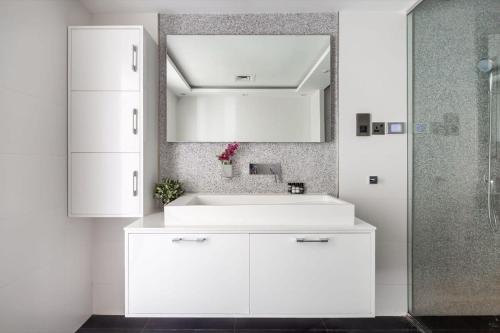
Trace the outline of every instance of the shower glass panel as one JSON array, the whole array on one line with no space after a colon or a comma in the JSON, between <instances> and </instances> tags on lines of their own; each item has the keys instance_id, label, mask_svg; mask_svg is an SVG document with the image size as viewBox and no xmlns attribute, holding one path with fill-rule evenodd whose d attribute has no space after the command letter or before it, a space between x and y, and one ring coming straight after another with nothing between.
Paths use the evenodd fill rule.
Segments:
<instances>
[{"instance_id":1,"label":"shower glass panel","mask_svg":"<svg viewBox=\"0 0 500 333\"><path fill-rule=\"evenodd\" d=\"M409 138L409 181L410 261L410 313L416 316L437 315L500 315L500 233L493 230L488 212L497 214L500 223L500 81L499 69L500 55L500 0L424 0L409 14L409 115L411 132ZM486 63L479 64L480 59L490 59L491 69L485 68Z\"/></svg>"}]
</instances>

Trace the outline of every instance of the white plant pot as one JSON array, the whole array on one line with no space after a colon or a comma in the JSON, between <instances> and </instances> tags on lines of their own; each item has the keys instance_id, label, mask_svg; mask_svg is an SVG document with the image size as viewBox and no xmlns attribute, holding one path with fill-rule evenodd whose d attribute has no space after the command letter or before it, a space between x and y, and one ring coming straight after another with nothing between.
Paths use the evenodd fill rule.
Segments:
<instances>
[{"instance_id":1,"label":"white plant pot","mask_svg":"<svg viewBox=\"0 0 500 333\"><path fill-rule=\"evenodd\" d=\"M233 176L233 167L232 163L223 163L222 166L222 176L226 178L232 178Z\"/></svg>"}]
</instances>

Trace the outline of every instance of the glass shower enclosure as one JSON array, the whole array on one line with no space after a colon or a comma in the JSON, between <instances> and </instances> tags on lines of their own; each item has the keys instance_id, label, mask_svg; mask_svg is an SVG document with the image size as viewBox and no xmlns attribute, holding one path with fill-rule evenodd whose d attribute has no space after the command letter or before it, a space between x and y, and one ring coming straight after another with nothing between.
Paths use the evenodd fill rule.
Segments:
<instances>
[{"instance_id":1,"label":"glass shower enclosure","mask_svg":"<svg viewBox=\"0 0 500 333\"><path fill-rule=\"evenodd\" d=\"M409 284L410 313L414 316L480 315L500 315L500 309L500 142L500 0L424 0L408 15L409 101L408 149L409 153Z\"/></svg>"}]
</instances>

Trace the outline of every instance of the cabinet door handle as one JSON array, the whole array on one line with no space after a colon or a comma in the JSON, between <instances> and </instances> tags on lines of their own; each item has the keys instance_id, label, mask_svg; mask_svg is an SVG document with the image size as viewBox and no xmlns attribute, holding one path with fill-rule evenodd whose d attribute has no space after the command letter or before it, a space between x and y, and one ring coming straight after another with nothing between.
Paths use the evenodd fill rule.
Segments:
<instances>
[{"instance_id":1,"label":"cabinet door handle","mask_svg":"<svg viewBox=\"0 0 500 333\"><path fill-rule=\"evenodd\" d=\"M172 242L204 242L208 239L205 237L189 238L177 237L172 239Z\"/></svg>"},{"instance_id":2,"label":"cabinet door handle","mask_svg":"<svg viewBox=\"0 0 500 333\"><path fill-rule=\"evenodd\" d=\"M138 131L138 111L135 107L133 110L133 128L133 134L136 135L137 135Z\"/></svg>"},{"instance_id":3,"label":"cabinet door handle","mask_svg":"<svg viewBox=\"0 0 500 333\"><path fill-rule=\"evenodd\" d=\"M133 174L133 195L134 197L138 195L138 171L134 171Z\"/></svg>"},{"instance_id":4,"label":"cabinet door handle","mask_svg":"<svg viewBox=\"0 0 500 333\"><path fill-rule=\"evenodd\" d=\"M132 48L132 70L135 72L137 72L138 66L137 64L138 60L138 49L136 45L133 45Z\"/></svg>"},{"instance_id":5,"label":"cabinet door handle","mask_svg":"<svg viewBox=\"0 0 500 333\"><path fill-rule=\"evenodd\" d=\"M296 242L299 243L327 243L329 242L329 238L317 238L313 239L305 238L296 238Z\"/></svg>"}]
</instances>

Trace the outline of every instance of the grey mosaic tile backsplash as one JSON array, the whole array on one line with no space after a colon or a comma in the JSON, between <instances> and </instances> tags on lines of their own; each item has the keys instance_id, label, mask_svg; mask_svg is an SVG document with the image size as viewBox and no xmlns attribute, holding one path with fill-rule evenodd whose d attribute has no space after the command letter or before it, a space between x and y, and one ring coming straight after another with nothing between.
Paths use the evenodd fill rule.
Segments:
<instances>
[{"instance_id":1,"label":"grey mosaic tile backsplash","mask_svg":"<svg viewBox=\"0 0 500 333\"><path fill-rule=\"evenodd\" d=\"M310 13L308 14L251 14L239 15L176 15L160 14L159 19L160 78L160 173L162 177L176 178L183 182L186 190L192 192L242 193L286 192L286 182L305 182L308 192L338 194L337 179L338 172L337 161L337 135L336 122L338 111L337 104L337 43L338 17L336 13ZM329 109L326 113L327 135L327 143L243 143L236 157L234 167L235 177L227 180L221 176L220 164L216 157L225 147L225 143L166 143L166 38L169 34L331 34L332 58L332 83L325 99ZM249 162L266 163L282 163L283 183L276 184L273 177L249 175L248 166Z\"/></svg>"}]
</instances>

